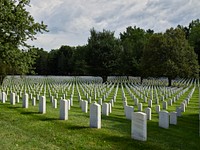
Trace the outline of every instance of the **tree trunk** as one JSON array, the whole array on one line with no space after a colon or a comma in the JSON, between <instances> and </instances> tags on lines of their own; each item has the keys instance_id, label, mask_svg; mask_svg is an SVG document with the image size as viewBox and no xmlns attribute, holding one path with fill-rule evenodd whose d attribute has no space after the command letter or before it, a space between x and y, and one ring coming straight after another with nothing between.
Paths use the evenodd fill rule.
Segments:
<instances>
[{"instance_id":1,"label":"tree trunk","mask_svg":"<svg viewBox=\"0 0 200 150\"><path fill-rule=\"evenodd\" d=\"M102 76L103 82L104 84L107 80L107 76Z\"/></svg>"},{"instance_id":2,"label":"tree trunk","mask_svg":"<svg viewBox=\"0 0 200 150\"><path fill-rule=\"evenodd\" d=\"M127 76L127 80L129 81L129 76Z\"/></svg>"},{"instance_id":3,"label":"tree trunk","mask_svg":"<svg viewBox=\"0 0 200 150\"><path fill-rule=\"evenodd\" d=\"M140 82L142 85L143 81L143 77L141 75L141 77L140 80L141 78Z\"/></svg>"},{"instance_id":4,"label":"tree trunk","mask_svg":"<svg viewBox=\"0 0 200 150\"><path fill-rule=\"evenodd\" d=\"M172 78L170 77L168 77L168 86L170 87L172 83Z\"/></svg>"}]
</instances>

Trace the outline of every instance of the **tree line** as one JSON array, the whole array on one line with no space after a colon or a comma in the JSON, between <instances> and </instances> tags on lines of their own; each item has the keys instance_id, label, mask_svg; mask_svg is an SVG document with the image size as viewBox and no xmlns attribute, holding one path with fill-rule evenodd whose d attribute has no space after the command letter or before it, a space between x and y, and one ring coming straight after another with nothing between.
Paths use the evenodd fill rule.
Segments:
<instances>
[{"instance_id":1,"label":"tree line","mask_svg":"<svg viewBox=\"0 0 200 150\"><path fill-rule=\"evenodd\" d=\"M109 75L122 76L141 76L142 78L151 77L168 77L170 85L171 84L171 80L177 77L190 78L195 78L199 77L199 64L200 32L200 22L198 18L197 20L191 22L188 27L186 27L179 25L175 28L168 29L163 33L154 33L152 29L145 30L135 26L133 27L129 26L117 39L114 35L114 32L108 30L96 31L93 27L90 31L90 36L86 45L74 47L66 45L61 46L59 49L55 49L48 52L42 49L35 48L38 56L35 65L35 73L39 75L86 75L101 76L105 82Z\"/></svg>"},{"instance_id":2,"label":"tree line","mask_svg":"<svg viewBox=\"0 0 200 150\"><path fill-rule=\"evenodd\" d=\"M113 31L106 30L100 31L96 31L93 27L90 31L90 36L86 45L73 47L72 46L64 45L57 49L53 49L49 52L48 52L41 48L35 48L28 44L27 45L27 40L35 40L35 35L38 33L48 32L47 27L43 22L40 23L36 22L26 8L30 5L30 0L1 0L0 3L0 84L2 84L4 77L9 74L12 75L36 74L41 75L86 75L101 76L105 82L108 76L112 75L121 76L141 76L142 78L151 77L168 77L170 86L171 80L177 77L190 78L195 78L199 77L199 64L200 34L200 23L199 19L193 21L186 27L179 25L175 28L168 29L163 33L154 33L152 29L145 30L135 26L133 27L127 27L125 32L119 34L119 38L116 38Z\"/></svg>"}]
</instances>

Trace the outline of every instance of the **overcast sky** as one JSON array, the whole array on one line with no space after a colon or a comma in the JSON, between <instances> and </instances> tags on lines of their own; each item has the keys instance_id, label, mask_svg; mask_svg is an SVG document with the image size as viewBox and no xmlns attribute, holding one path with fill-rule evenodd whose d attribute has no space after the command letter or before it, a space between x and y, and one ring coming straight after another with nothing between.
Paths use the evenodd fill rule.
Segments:
<instances>
[{"instance_id":1,"label":"overcast sky","mask_svg":"<svg viewBox=\"0 0 200 150\"><path fill-rule=\"evenodd\" d=\"M115 31L115 36L118 37L120 32L125 31L128 26L136 26L146 30L147 29L152 29L156 32L162 32L171 27L175 27L179 24L184 26L188 26L191 21L200 18L200 0L31 0L30 6L28 10L35 19L35 21L39 22L44 21L44 23L48 25L48 29L50 32L43 34L37 34L37 40L29 43L36 46L34 47L45 48L43 49L49 51L52 49L58 49L62 45L77 46L86 44L88 39L90 35L90 29L94 27L95 30L100 31L104 29L112 31Z\"/></svg>"}]
</instances>

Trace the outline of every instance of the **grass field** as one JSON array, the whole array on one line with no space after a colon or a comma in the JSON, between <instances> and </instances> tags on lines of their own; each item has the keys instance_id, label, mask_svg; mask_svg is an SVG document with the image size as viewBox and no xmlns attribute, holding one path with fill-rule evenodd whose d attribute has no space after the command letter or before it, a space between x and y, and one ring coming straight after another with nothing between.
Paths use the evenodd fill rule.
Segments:
<instances>
[{"instance_id":1,"label":"grass field","mask_svg":"<svg viewBox=\"0 0 200 150\"><path fill-rule=\"evenodd\" d=\"M112 113L108 116L102 116L102 128L100 129L89 128L89 113L84 113L82 112L77 99L77 90L74 91L74 104L69 112L69 119L64 121L59 119L59 104L57 109L53 109L47 96L47 110L46 114L38 114L38 100L36 106L32 106L29 100L29 109L22 108L22 100L14 106L10 104L9 100L5 103L0 103L0 149L7 150L18 150L22 149L30 150L49 149L47 150L64 149L101 149L105 150L109 149L118 150L136 149L146 150L144 149L152 150L196 150L200 148L199 125L199 115L198 88L195 91L186 110L181 117L178 117L178 125L170 125L169 129L163 129L158 126L158 115L155 111L155 104L153 104L152 113L152 120L147 122L147 141L143 142L131 139L131 121L125 118L122 102L122 97L121 88L119 88L115 105L112 109ZM180 105L181 101L186 98L191 89L181 96L181 97L178 101L168 108L168 111L174 111L176 106ZM127 92L128 91L124 88L129 106L134 104ZM112 96L115 90L109 95ZM146 108L146 103L142 105Z\"/></svg>"}]
</instances>

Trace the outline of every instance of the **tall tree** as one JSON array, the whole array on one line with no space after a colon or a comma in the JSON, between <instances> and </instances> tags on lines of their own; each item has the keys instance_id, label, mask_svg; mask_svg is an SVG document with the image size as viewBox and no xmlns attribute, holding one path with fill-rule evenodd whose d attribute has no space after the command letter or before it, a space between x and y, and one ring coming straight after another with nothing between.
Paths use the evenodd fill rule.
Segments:
<instances>
[{"instance_id":1,"label":"tall tree","mask_svg":"<svg viewBox=\"0 0 200 150\"><path fill-rule=\"evenodd\" d=\"M149 39L145 47L144 54L143 52L142 64L143 74L147 76L159 77L161 76L168 77L169 82L169 86L171 86L171 80L177 77L197 77L199 68L198 66L197 57L192 48L189 44L185 37L185 33L179 28L175 29L172 28L167 30L164 34L159 33L157 34L153 34Z\"/></svg>"},{"instance_id":2,"label":"tall tree","mask_svg":"<svg viewBox=\"0 0 200 150\"><path fill-rule=\"evenodd\" d=\"M27 43L27 39L33 40L35 39L35 35L39 32L47 31L46 28L47 26L43 24L43 22L39 23L35 22L34 19L26 9L26 6L28 6L30 2L29 0L1 0L0 3L0 64L3 69L0 70L0 84L2 83L5 76L13 70L17 70L19 74L23 74L28 72L30 70L30 66L34 63L34 59L31 59L31 54L34 54L31 52L27 52L31 50L20 50L20 47L25 47L29 49L30 47Z\"/></svg>"},{"instance_id":3,"label":"tall tree","mask_svg":"<svg viewBox=\"0 0 200 150\"><path fill-rule=\"evenodd\" d=\"M90 72L94 75L98 75L102 77L104 83L107 79L107 76L110 75L114 75L118 74L119 69L119 65L120 55L121 51L120 44L119 40L114 37L114 32L103 30L103 32L97 32L96 30L92 29L91 28L90 33L91 34L88 40L88 53L87 55L88 59L88 63L90 67Z\"/></svg>"},{"instance_id":4,"label":"tall tree","mask_svg":"<svg viewBox=\"0 0 200 150\"><path fill-rule=\"evenodd\" d=\"M134 28L130 27L127 27L125 32L121 33L120 34L121 43L123 48L121 59L121 65L122 73L125 75L131 75L136 76L140 75L140 61L142 54L143 49L146 41L145 32L143 29L137 28L135 25Z\"/></svg>"},{"instance_id":5,"label":"tall tree","mask_svg":"<svg viewBox=\"0 0 200 150\"><path fill-rule=\"evenodd\" d=\"M198 62L200 65L200 20L198 19L193 21L189 24L189 42L194 48L195 53L198 55Z\"/></svg>"},{"instance_id":6,"label":"tall tree","mask_svg":"<svg viewBox=\"0 0 200 150\"><path fill-rule=\"evenodd\" d=\"M35 69L35 73L41 75L48 75L48 57L49 53L46 51L45 51L41 48L42 49L35 48L36 52L37 52L37 56L35 66L34 64Z\"/></svg>"},{"instance_id":7,"label":"tall tree","mask_svg":"<svg viewBox=\"0 0 200 150\"><path fill-rule=\"evenodd\" d=\"M89 75L89 72L88 67L89 69L87 62L86 58L87 59L86 55L87 57L88 46L86 45L82 45L84 46L77 46L75 49L73 59L74 66L73 69L73 74L78 75Z\"/></svg>"},{"instance_id":8,"label":"tall tree","mask_svg":"<svg viewBox=\"0 0 200 150\"><path fill-rule=\"evenodd\" d=\"M60 74L64 75L68 75L72 74L73 69L74 65L73 67L73 61L74 49L75 49L74 47L66 46L63 45L63 47L62 45L58 51L58 67Z\"/></svg>"}]
</instances>

